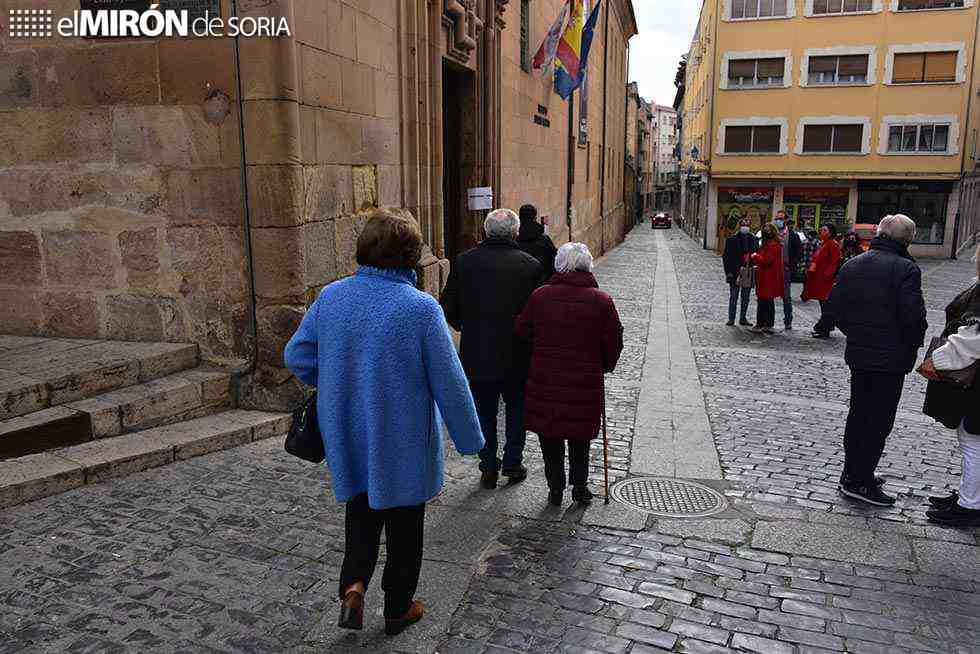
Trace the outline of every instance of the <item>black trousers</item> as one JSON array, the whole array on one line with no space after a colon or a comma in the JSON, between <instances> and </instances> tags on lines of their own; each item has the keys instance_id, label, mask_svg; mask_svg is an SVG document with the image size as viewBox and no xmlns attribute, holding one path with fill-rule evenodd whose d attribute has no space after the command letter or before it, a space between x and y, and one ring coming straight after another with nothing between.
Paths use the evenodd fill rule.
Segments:
<instances>
[{"instance_id":1,"label":"black trousers","mask_svg":"<svg viewBox=\"0 0 980 654\"><path fill-rule=\"evenodd\" d=\"M345 553L339 586L339 595L343 598L344 591L360 580L367 589L374 573L379 554L381 531L385 529L387 559L383 573L382 586L385 593L384 615L388 618L399 618L409 610L416 591L421 569L423 545L425 505L376 510L369 507L367 494L363 493L349 500L346 505L346 532Z\"/></svg>"},{"instance_id":2,"label":"black trousers","mask_svg":"<svg viewBox=\"0 0 980 654\"><path fill-rule=\"evenodd\" d=\"M479 454L480 460L480 470L486 472L498 472L503 468L516 468L522 464L526 438L523 419L526 379L522 377L499 381L471 381L470 386L481 427L485 440L485 445ZM497 428L498 416L498 402L502 396L505 406L505 440L502 459L498 457L499 447Z\"/></svg>"},{"instance_id":3,"label":"black trousers","mask_svg":"<svg viewBox=\"0 0 980 654\"><path fill-rule=\"evenodd\" d=\"M870 485L874 482L875 471L882 455L886 440L893 428L906 374L869 372L851 369L850 408L846 424L844 439L845 458L844 475L848 481L862 485Z\"/></svg>"},{"instance_id":4,"label":"black trousers","mask_svg":"<svg viewBox=\"0 0 980 654\"><path fill-rule=\"evenodd\" d=\"M553 492L562 492L566 486L565 461L565 451L566 439L538 437L545 465L545 473L549 489ZM585 487L588 482L588 473L589 453L591 441L568 440L568 479L573 487Z\"/></svg>"},{"instance_id":5,"label":"black trousers","mask_svg":"<svg viewBox=\"0 0 980 654\"><path fill-rule=\"evenodd\" d=\"M819 302L821 309L821 316L819 320L815 325L813 329L814 332L824 334L828 334L834 330L833 321L827 318L825 314L827 302L826 300L820 300Z\"/></svg>"},{"instance_id":6,"label":"black trousers","mask_svg":"<svg viewBox=\"0 0 980 654\"><path fill-rule=\"evenodd\" d=\"M775 299L757 299L757 327L766 327L773 328L775 319Z\"/></svg>"}]
</instances>

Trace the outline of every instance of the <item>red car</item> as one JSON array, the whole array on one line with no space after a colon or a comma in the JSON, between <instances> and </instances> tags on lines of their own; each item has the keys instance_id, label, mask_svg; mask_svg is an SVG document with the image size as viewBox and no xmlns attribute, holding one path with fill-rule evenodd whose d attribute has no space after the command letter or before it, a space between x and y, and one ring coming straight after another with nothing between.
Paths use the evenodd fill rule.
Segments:
<instances>
[{"instance_id":1,"label":"red car","mask_svg":"<svg viewBox=\"0 0 980 654\"><path fill-rule=\"evenodd\" d=\"M663 212L657 212L651 220L651 226L654 230L659 227L671 228L672 224L670 214Z\"/></svg>"}]
</instances>

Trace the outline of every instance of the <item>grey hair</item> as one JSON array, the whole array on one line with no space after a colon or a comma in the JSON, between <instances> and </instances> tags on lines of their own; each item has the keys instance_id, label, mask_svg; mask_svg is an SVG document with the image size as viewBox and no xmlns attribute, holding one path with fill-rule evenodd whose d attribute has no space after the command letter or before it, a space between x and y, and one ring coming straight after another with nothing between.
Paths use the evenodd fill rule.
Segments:
<instances>
[{"instance_id":1,"label":"grey hair","mask_svg":"<svg viewBox=\"0 0 980 654\"><path fill-rule=\"evenodd\" d=\"M514 211L504 208L491 211L487 216L484 223L484 229L488 237L509 238L516 238L520 229L520 221L518 216Z\"/></svg>"},{"instance_id":2,"label":"grey hair","mask_svg":"<svg viewBox=\"0 0 980 654\"><path fill-rule=\"evenodd\" d=\"M903 214L895 214L893 215L888 215L881 219L876 232L878 236L884 236L909 246L914 239L916 227L915 222L910 218Z\"/></svg>"},{"instance_id":3,"label":"grey hair","mask_svg":"<svg viewBox=\"0 0 980 654\"><path fill-rule=\"evenodd\" d=\"M555 261L555 271L561 273L565 273L577 271L592 272L593 268L593 258L588 248L584 243L570 242L561 246L558 250Z\"/></svg>"}]
</instances>

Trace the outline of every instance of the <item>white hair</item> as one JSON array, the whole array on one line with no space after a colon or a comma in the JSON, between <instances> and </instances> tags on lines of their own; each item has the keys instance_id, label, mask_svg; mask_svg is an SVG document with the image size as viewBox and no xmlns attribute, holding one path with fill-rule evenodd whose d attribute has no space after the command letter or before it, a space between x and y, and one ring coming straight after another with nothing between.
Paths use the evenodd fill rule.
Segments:
<instances>
[{"instance_id":1,"label":"white hair","mask_svg":"<svg viewBox=\"0 0 980 654\"><path fill-rule=\"evenodd\" d=\"M570 242L561 246L558 250L555 261L555 271L561 273L565 273L577 271L592 272L593 268L593 257L585 243Z\"/></svg>"},{"instance_id":2,"label":"white hair","mask_svg":"<svg viewBox=\"0 0 980 654\"><path fill-rule=\"evenodd\" d=\"M484 223L484 229L488 237L509 238L513 239L517 237L520 229L520 221L518 216L514 211L504 208L491 211L487 216Z\"/></svg>"},{"instance_id":3,"label":"white hair","mask_svg":"<svg viewBox=\"0 0 980 654\"><path fill-rule=\"evenodd\" d=\"M892 215L888 215L881 219L876 232L878 236L884 236L908 245L914 240L916 227L915 222L910 218L903 214L896 214Z\"/></svg>"}]
</instances>

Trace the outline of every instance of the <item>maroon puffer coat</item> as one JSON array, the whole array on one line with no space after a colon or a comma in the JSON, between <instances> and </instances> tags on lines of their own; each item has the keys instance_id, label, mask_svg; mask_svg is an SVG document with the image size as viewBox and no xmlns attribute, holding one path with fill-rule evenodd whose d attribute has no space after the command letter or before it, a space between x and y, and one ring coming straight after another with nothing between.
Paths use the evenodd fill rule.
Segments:
<instances>
[{"instance_id":1,"label":"maroon puffer coat","mask_svg":"<svg viewBox=\"0 0 980 654\"><path fill-rule=\"evenodd\" d=\"M585 272L556 273L548 284L535 291L516 321L517 335L531 341L533 349L531 367L526 389L525 414L525 428L545 438L591 440L597 436L600 425L604 394L604 373L614 370L623 347L623 328L611 296L599 290L593 274Z\"/></svg>"}]
</instances>

